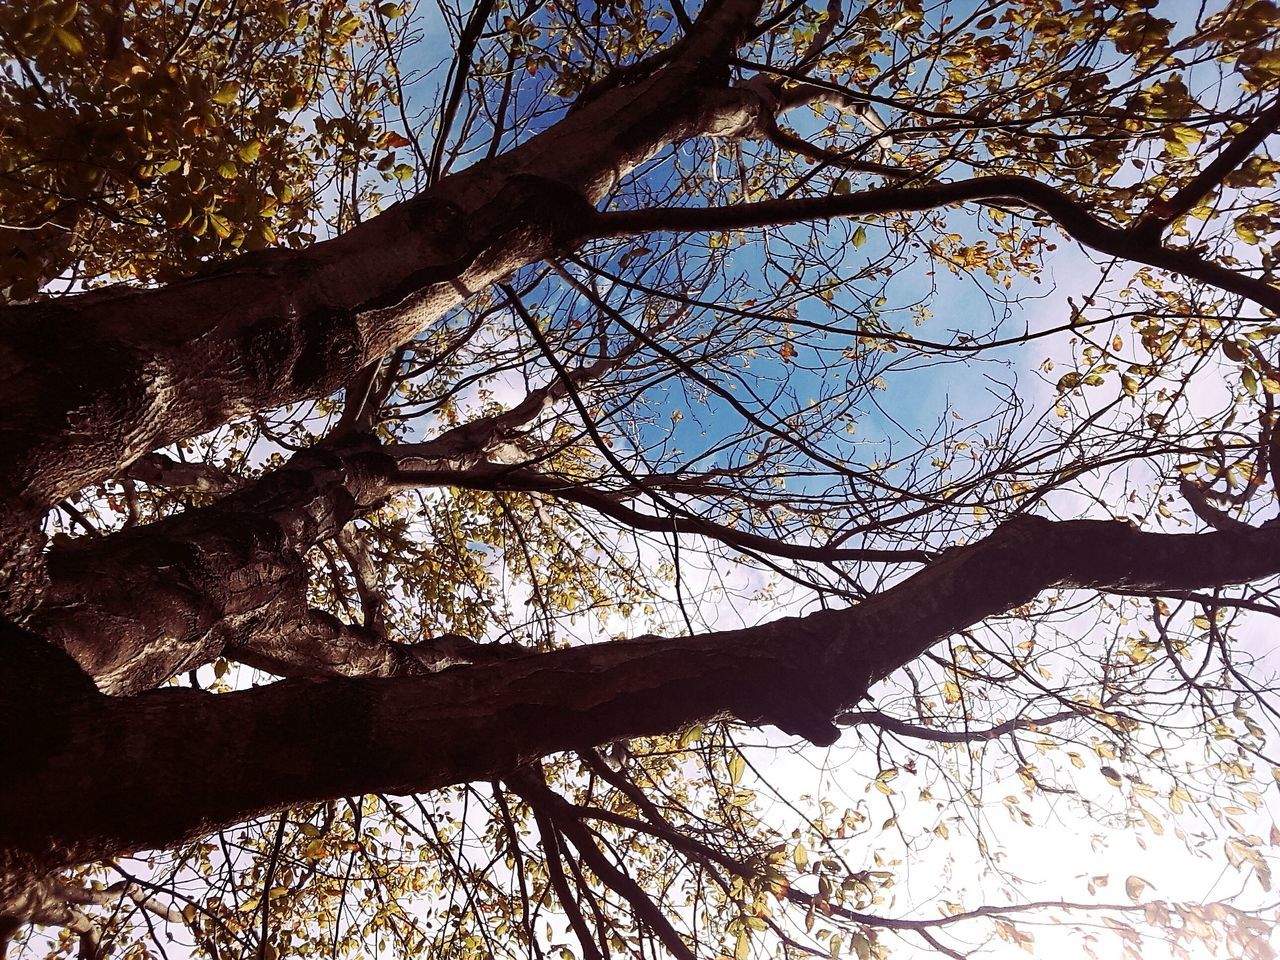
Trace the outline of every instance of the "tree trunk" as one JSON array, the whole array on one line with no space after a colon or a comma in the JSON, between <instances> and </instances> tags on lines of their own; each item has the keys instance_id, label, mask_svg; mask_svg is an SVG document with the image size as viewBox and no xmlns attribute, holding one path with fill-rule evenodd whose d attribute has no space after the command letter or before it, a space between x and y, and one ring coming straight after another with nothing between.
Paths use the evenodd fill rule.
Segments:
<instances>
[{"instance_id":1,"label":"tree trunk","mask_svg":"<svg viewBox=\"0 0 1280 960\"><path fill-rule=\"evenodd\" d=\"M371 438L357 436L316 446L214 504L100 538L85 537L57 544L48 553L49 582L41 604L26 626L69 653L106 694L126 695L153 688L172 677L207 663L229 650L257 651L257 662L313 664L304 674L370 675L379 672L369 657L385 655L385 645L326 614L308 609L306 552L320 541L335 537L351 519L384 499L394 463Z\"/></svg>"},{"instance_id":2,"label":"tree trunk","mask_svg":"<svg viewBox=\"0 0 1280 960\"><path fill-rule=\"evenodd\" d=\"M727 714L829 744L838 735L831 718L860 699L870 685L919 655L935 642L986 617L1013 609L1050 587L1177 591L1253 580L1280 572L1280 528L1188 535L1144 534L1122 523L1021 518L1004 525L983 542L949 551L928 568L859 607L779 620L753 628L668 639L653 637L526 656L495 664L460 666L420 678L293 681L220 696L176 688L124 698L103 697L59 663L39 653L44 686L4 700L8 782L0 797L0 895L13 896L30 878L61 866L166 845L266 811L328 797L369 792L404 793L500 776L525 759L624 738L673 732L692 723ZM26 633L10 627L11 649L31 650Z\"/></svg>"},{"instance_id":3,"label":"tree trunk","mask_svg":"<svg viewBox=\"0 0 1280 960\"><path fill-rule=\"evenodd\" d=\"M467 297L510 272L579 241L599 199L628 171L672 141L744 129L755 94L727 89L727 61L750 27L759 0L724 0L709 7L669 61L647 79L607 90L510 153L477 164L336 238L301 251L274 250L248 254L203 274L156 290L114 289L0 310L0 403L6 414L0 433L0 496L7 506L0 528L0 606L19 618L31 610L43 586L34 531L45 509L160 446L204 432L248 413L333 393L362 368L406 342Z\"/></svg>"}]
</instances>

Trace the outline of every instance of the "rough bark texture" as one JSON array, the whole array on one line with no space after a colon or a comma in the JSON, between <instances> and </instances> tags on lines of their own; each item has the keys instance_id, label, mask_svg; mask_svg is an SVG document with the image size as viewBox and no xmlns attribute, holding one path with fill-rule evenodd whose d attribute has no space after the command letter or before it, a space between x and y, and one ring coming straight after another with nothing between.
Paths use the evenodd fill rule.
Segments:
<instances>
[{"instance_id":1,"label":"rough bark texture","mask_svg":"<svg viewBox=\"0 0 1280 960\"><path fill-rule=\"evenodd\" d=\"M359 452L318 450L208 508L92 542L56 543L46 556L38 522L50 505L105 477L122 475L140 456L243 415L335 391L478 289L587 235L595 204L627 171L671 142L748 128L757 94L728 89L726 65L759 8L757 0L710 3L693 31L652 75L599 92L579 109L515 150L472 167L334 240L300 252L257 252L158 291L117 288L0 312L0 501L0 607L8 616L0 640L0 718L5 776L0 863L0 905L53 868L120 846L119 817L155 818L156 836L188 834L187 816L171 806L196 771L240 767L225 793L214 775L205 781L214 807L191 811L206 826L213 808L229 811L272 778L295 785L282 792L270 787L253 808L275 807L305 782L323 791L324 774L313 756L292 761L251 753L269 729L310 730L329 740L330 758L378 738L364 687L325 688L297 680L276 688L277 712L237 699L248 711L237 718L199 717L211 700L195 692L138 692L224 651L281 673L413 674L452 663L452 654L415 656L306 607L302 554L378 499ZM58 836L69 820L32 810L33 798L59 780L63 801L46 798L88 832ZM290 699L309 691L322 694L301 707ZM156 778L147 785L132 777L146 766ZM103 687L120 698L102 696L77 662ZM105 739L93 745L85 725L96 726Z\"/></svg>"},{"instance_id":2,"label":"rough bark texture","mask_svg":"<svg viewBox=\"0 0 1280 960\"><path fill-rule=\"evenodd\" d=\"M346 524L404 485L405 468L433 471L431 484L487 487L495 480L520 480L529 472L492 462L565 391L555 380L508 411L468 422L425 442L386 448L370 435L338 433L213 504L103 538L64 539L55 543L45 559L49 580L40 605L26 624L67 652L106 694L127 695L155 688L165 680L224 655L285 677L386 676L419 672L448 654L435 639L409 644L391 642L374 626L353 627L307 605L307 550L328 539L348 543ZM215 478L151 454L142 460L151 476L192 481L199 489L215 486ZM569 377L581 385L612 369L616 361L607 358L572 372ZM553 492L565 483L529 483L509 487ZM361 596L367 611L374 598Z\"/></svg>"},{"instance_id":3,"label":"rough bark texture","mask_svg":"<svg viewBox=\"0 0 1280 960\"><path fill-rule=\"evenodd\" d=\"M727 89L724 63L745 34L758 4L751 0L725 0L713 6L667 66L634 85L610 89L520 147L444 179L433 188L336 238L301 251L267 251L245 255L210 272L155 290L113 289L0 311L0 403L7 413L0 427L0 496L8 506L0 525L0 585L10 614L22 616L34 605L42 586L34 527L48 506L162 446L250 413L332 393L362 368L409 340L460 301L523 265L536 261L586 235L596 202L629 170L665 145L691 137L731 133L750 121L754 93Z\"/></svg>"},{"instance_id":4,"label":"rough bark texture","mask_svg":"<svg viewBox=\"0 0 1280 960\"><path fill-rule=\"evenodd\" d=\"M52 712L17 711L8 716L5 767L14 774L0 797L0 874L10 886L51 867L175 842L228 822L292 804L350 793L419 791L502 775L520 761L558 750L674 730L711 716L732 715L752 724L769 723L821 743L837 736L831 718L857 701L871 684L916 657L940 638L1029 601L1047 587L1177 590L1252 580L1280 572L1280 528L1196 535L1147 534L1117 522L1022 519L1008 523L980 544L951 550L936 563L862 606L772 622L758 627L682 638L653 637L516 658L500 664L453 667L435 675L385 680L293 680L225 696L173 689L124 698L105 697L53 660L43 696L59 706ZM22 650L23 633L12 631L15 647Z\"/></svg>"},{"instance_id":5,"label":"rough bark texture","mask_svg":"<svg viewBox=\"0 0 1280 960\"><path fill-rule=\"evenodd\" d=\"M54 545L48 556L49 583L42 604L27 625L67 651L105 692L120 695L144 691L232 650L246 652L258 665L313 662L316 674L331 665L357 675L379 674L368 657L386 645L307 606L305 553L320 540L334 537L358 513L376 504L385 494L385 476L395 467L373 442L356 437L299 453L284 466L212 505L102 538L83 538Z\"/></svg>"}]
</instances>

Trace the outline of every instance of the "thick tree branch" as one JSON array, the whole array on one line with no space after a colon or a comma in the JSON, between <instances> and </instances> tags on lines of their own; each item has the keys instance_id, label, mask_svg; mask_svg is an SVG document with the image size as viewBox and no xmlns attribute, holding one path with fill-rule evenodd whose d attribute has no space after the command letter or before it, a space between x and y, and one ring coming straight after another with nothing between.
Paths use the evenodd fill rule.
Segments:
<instances>
[{"instance_id":1,"label":"thick tree branch","mask_svg":"<svg viewBox=\"0 0 1280 960\"><path fill-rule=\"evenodd\" d=\"M509 153L477 164L336 238L301 251L274 250L248 254L206 273L156 290L111 289L0 311L0 403L7 413L0 434L0 493L8 507L0 522L0 590L11 612L26 613L40 589L37 523L47 507L104 477L119 473L142 454L251 412L333 392L370 364L407 341L463 299L519 267L543 258L583 235L595 203L630 169L670 143L719 132L740 123L740 99L726 88L728 59L749 30L760 0L720 0L707 7L672 59L639 83L610 90Z\"/></svg>"},{"instance_id":2,"label":"thick tree branch","mask_svg":"<svg viewBox=\"0 0 1280 960\"><path fill-rule=\"evenodd\" d=\"M103 690L119 695L149 689L230 649L264 667L315 658L314 673L327 674L326 664L346 674L385 673L388 653L373 633L346 626L330 616L307 608L305 553L320 540L334 538L353 517L379 503L387 491L383 478L394 466L368 438L349 437L302 452L281 467L211 505L100 538L84 538L56 545L48 555L49 582L41 605L29 620L31 627L72 655Z\"/></svg>"},{"instance_id":3,"label":"thick tree branch","mask_svg":"<svg viewBox=\"0 0 1280 960\"><path fill-rule=\"evenodd\" d=\"M48 555L48 585L30 624L73 656L106 693L125 694L152 688L165 680L223 654L282 676L389 676L435 669L456 661L457 651L441 651L430 641L405 646L384 636L372 564L346 524L404 485L398 475L404 464L443 466L442 483L495 469L489 458L519 462L529 459L519 444L522 434L573 385L584 385L611 372L638 348L638 340L610 357L582 366L530 393L510 410L459 425L426 442L383 449L372 438L341 431L219 502L107 537L58 543ZM327 539L336 539L352 567L364 615L364 628L354 628L307 606L306 551ZM141 459L151 469L139 477L211 488L213 477L157 454Z\"/></svg>"},{"instance_id":4,"label":"thick tree branch","mask_svg":"<svg viewBox=\"0 0 1280 960\"><path fill-rule=\"evenodd\" d=\"M0 795L0 874L10 878L145 847L161 846L266 811L331 796L372 792L413 792L506 775L522 762L560 750L671 731L710 718L729 714L748 724L772 724L824 744L838 735L830 719L856 703L870 685L924 652L938 639L1027 602L1048 587L1179 592L1280 574L1280 528L1176 536L1141 532L1120 522L1019 519L1005 524L984 541L948 551L938 562L860 606L777 620L757 627L680 638L648 638L516 657L493 664L455 667L429 676L379 680L289 681L223 696L176 688L127 698L106 698L75 687L64 696L65 707L43 716L15 707L4 744L6 769L23 771Z\"/></svg>"},{"instance_id":5,"label":"thick tree branch","mask_svg":"<svg viewBox=\"0 0 1280 960\"><path fill-rule=\"evenodd\" d=\"M364 628L379 636L383 635L382 611L383 599L377 587L376 569L363 541L348 525L339 532L337 542L352 571L361 604Z\"/></svg>"},{"instance_id":6,"label":"thick tree branch","mask_svg":"<svg viewBox=\"0 0 1280 960\"><path fill-rule=\"evenodd\" d=\"M1210 495L1199 484L1187 477L1181 477L1179 483L1179 491L1197 517L1213 529L1224 531L1249 529L1249 525L1218 508L1210 502Z\"/></svg>"},{"instance_id":7,"label":"thick tree branch","mask_svg":"<svg viewBox=\"0 0 1280 960\"><path fill-rule=\"evenodd\" d=\"M1185 215L1221 184L1224 178L1242 163L1280 128L1280 100L1277 100L1228 143L1216 157L1211 161L1190 181L1169 198L1155 201L1139 219L1134 229L1146 233L1156 241L1171 222Z\"/></svg>"},{"instance_id":8,"label":"thick tree branch","mask_svg":"<svg viewBox=\"0 0 1280 960\"><path fill-rule=\"evenodd\" d=\"M141 457L129 466L124 475L127 479L166 489L192 490L209 493L222 493L232 488L234 482L224 472L206 463L188 463L176 460L163 453L153 452Z\"/></svg>"}]
</instances>

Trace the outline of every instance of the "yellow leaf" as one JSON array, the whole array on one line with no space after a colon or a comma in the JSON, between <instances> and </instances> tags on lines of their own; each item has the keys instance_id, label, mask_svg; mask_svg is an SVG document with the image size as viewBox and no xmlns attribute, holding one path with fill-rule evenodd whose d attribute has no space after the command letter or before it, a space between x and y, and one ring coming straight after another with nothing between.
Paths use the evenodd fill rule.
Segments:
<instances>
[{"instance_id":1,"label":"yellow leaf","mask_svg":"<svg viewBox=\"0 0 1280 960\"><path fill-rule=\"evenodd\" d=\"M225 239L229 238L232 232L232 228L227 220L219 215L210 213L208 217L209 224L220 238Z\"/></svg>"},{"instance_id":2,"label":"yellow leaf","mask_svg":"<svg viewBox=\"0 0 1280 960\"><path fill-rule=\"evenodd\" d=\"M1126 893L1130 899L1136 901L1140 899L1145 888L1149 885L1146 881L1139 877L1130 875L1126 880L1125 885Z\"/></svg>"},{"instance_id":3,"label":"yellow leaf","mask_svg":"<svg viewBox=\"0 0 1280 960\"><path fill-rule=\"evenodd\" d=\"M809 861L807 849L802 843L796 845L793 851L792 860L797 870L805 870Z\"/></svg>"},{"instance_id":4,"label":"yellow leaf","mask_svg":"<svg viewBox=\"0 0 1280 960\"><path fill-rule=\"evenodd\" d=\"M1187 146L1193 146L1199 144L1203 139L1203 133L1195 128L1179 124L1167 129L1165 135L1167 140L1181 143Z\"/></svg>"},{"instance_id":5,"label":"yellow leaf","mask_svg":"<svg viewBox=\"0 0 1280 960\"><path fill-rule=\"evenodd\" d=\"M221 86L213 95L210 99L214 102L223 105L229 105L235 102L239 94L240 88L240 84L235 81L228 81Z\"/></svg>"},{"instance_id":6,"label":"yellow leaf","mask_svg":"<svg viewBox=\"0 0 1280 960\"><path fill-rule=\"evenodd\" d=\"M1234 224L1234 230L1237 236L1243 241L1250 244L1260 244L1261 238L1250 219L1242 217L1236 220Z\"/></svg>"},{"instance_id":7,"label":"yellow leaf","mask_svg":"<svg viewBox=\"0 0 1280 960\"><path fill-rule=\"evenodd\" d=\"M82 56L84 52L83 44L77 35L60 26L54 28L54 36L63 47L70 53L75 56Z\"/></svg>"}]
</instances>

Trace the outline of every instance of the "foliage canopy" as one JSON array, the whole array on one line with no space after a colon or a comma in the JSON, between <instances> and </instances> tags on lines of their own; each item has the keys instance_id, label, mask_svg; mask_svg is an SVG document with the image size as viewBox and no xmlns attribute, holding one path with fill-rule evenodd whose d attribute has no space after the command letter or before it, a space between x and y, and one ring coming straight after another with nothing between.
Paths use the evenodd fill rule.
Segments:
<instances>
[{"instance_id":1,"label":"foliage canopy","mask_svg":"<svg viewBox=\"0 0 1280 960\"><path fill-rule=\"evenodd\" d=\"M0 8L0 292L0 497L0 709L5 767L23 774L0 791L0 931L15 954L148 957L179 945L200 956L827 956L996 955L1071 936L1074 949L1271 958L1269 783L1280 776L1266 632L1280 573L1280 354L1280 192L1280 6L1265 0L1194 7L1172 2L752 2L481 0L469 8L339 0L45 0ZM1064 831L1201 859L1245 884L1238 896L1141 876L1046 877L1013 847ZM838 771L802 798L807 763Z\"/></svg>"}]
</instances>

